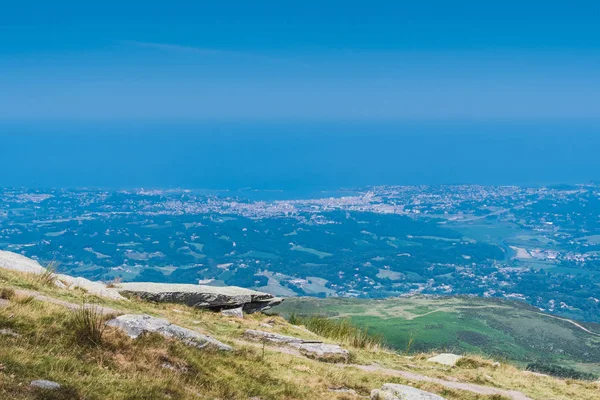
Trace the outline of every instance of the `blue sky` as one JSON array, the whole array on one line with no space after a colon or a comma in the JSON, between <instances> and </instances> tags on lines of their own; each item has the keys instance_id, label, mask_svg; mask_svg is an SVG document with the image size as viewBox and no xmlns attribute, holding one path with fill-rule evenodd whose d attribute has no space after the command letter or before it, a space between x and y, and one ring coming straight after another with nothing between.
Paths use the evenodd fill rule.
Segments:
<instances>
[{"instance_id":1,"label":"blue sky","mask_svg":"<svg viewBox=\"0 0 600 400\"><path fill-rule=\"evenodd\" d=\"M599 119L600 99L600 3L592 1L361 1L269 1L188 2L108 1L96 2L70 1L20 1L2 5L0 28L0 119L151 120L257 119L262 120L408 120L413 119L504 120Z\"/></svg>"}]
</instances>

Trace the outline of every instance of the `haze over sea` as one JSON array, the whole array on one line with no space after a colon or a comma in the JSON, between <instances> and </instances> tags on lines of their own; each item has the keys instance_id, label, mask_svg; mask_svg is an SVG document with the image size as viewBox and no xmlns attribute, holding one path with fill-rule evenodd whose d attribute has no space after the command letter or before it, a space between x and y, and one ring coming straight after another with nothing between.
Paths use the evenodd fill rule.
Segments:
<instances>
[{"instance_id":1,"label":"haze over sea","mask_svg":"<svg viewBox=\"0 0 600 400\"><path fill-rule=\"evenodd\" d=\"M317 197L323 191L383 184L415 185L424 184L540 185L562 183L582 183L600 179L600 166L597 162L597 151L600 147L600 125L596 122L579 123L567 122L538 123L534 122L347 122L140 122L2 122L0 129L0 158L4 167L0 179L0 186L29 187L166 188L181 187L185 188L235 191L236 195L265 198Z\"/></svg>"}]
</instances>

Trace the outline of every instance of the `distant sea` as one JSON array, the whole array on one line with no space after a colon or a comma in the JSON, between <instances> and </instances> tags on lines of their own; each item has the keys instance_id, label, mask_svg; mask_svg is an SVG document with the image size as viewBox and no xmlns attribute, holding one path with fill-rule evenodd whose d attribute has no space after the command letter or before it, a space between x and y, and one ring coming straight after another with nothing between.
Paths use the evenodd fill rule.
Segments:
<instances>
[{"instance_id":1,"label":"distant sea","mask_svg":"<svg viewBox=\"0 0 600 400\"><path fill-rule=\"evenodd\" d=\"M184 122L77 122L57 121L16 122L0 122L0 187L173 188L177 187L216 190L257 199L296 198L336 195L341 187L349 189L382 184L416 185L429 184L541 185L563 183L582 183L600 179L600 123L477 122Z\"/></svg>"}]
</instances>

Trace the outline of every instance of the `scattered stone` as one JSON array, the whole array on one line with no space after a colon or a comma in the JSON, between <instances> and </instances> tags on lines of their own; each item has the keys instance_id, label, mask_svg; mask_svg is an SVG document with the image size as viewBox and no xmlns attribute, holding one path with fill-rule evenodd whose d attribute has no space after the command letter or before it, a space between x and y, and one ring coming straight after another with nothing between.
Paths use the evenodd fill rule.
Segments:
<instances>
[{"instance_id":1,"label":"scattered stone","mask_svg":"<svg viewBox=\"0 0 600 400\"><path fill-rule=\"evenodd\" d=\"M108 288L104 283L92 281L81 277L74 277L62 274L57 274L55 284L57 285L63 285L67 290L83 289L89 294L114 300L126 300L118 291L113 288Z\"/></svg>"},{"instance_id":2,"label":"scattered stone","mask_svg":"<svg viewBox=\"0 0 600 400\"><path fill-rule=\"evenodd\" d=\"M300 353L309 358L327 362L347 362L349 358L349 352L338 345L327 344L317 340L307 340L295 337L277 334L276 333L253 330L247 330L243 335L252 340L265 342L266 341L280 345L288 346L298 349Z\"/></svg>"},{"instance_id":3,"label":"scattered stone","mask_svg":"<svg viewBox=\"0 0 600 400\"><path fill-rule=\"evenodd\" d=\"M267 323L262 323L258 326L265 328L271 329L275 326L274 325Z\"/></svg>"},{"instance_id":4,"label":"scattered stone","mask_svg":"<svg viewBox=\"0 0 600 400\"><path fill-rule=\"evenodd\" d=\"M233 350L231 346L225 344L211 337L189 329L172 324L168 320L145 315L126 314L108 321L107 325L120 329L129 336L134 339L146 332L155 332L165 337L174 338L179 340L188 345L200 348L209 346L218 348L220 350L229 351Z\"/></svg>"},{"instance_id":5,"label":"scattered stone","mask_svg":"<svg viewBox=\"0 0 600 400\"><path fill-rule=\"evenodd\" d=\"M453 354L449 353L443 353L436 356L429 358L427 361L449 366L454 367L456 364L463 356Z\"/></svg>"},{"instance_id":6,"label":"scattered stone","mask_svg":"<svg viewBox=\"0 0 600 400\"><path fill-rule=\"evenodd\" d=\"M349 356L349 352L341 347L337 345L321 343L304 343L299 348L300 353L307 357L321 361L335 363L344 363L348 362Z\"/></svg>"},{"instance_id":7,"label":"scattered stone","mask_svg":"<svg viewBox=\"0 0 600 400\"><path fill-rule=\"evenodd\" d=\"M35 380L30 383L30 387L34 387L46 390L55 390L61 388L61 384L52 381L44 380Z\"/></svg>"},{"instance_id":8,"label":"scattered stone","mask_svg":"<svg viewBox=\"0 0 600 400\"><path fill-rule=\"evenodd\" d=\"M18 337L21 335L9 328L2 328L4 329L0 329L0 335L16 337Z\"/></svg>"},{"instance_id":9,"label":"scattered stone","mask_svg":"<svg viewBox=\"0 0 600 400\"><path fill-rule=\"evenodd\" d=\"M408 386L404 385L387 383L389 384L383 384L382 389L374 389L371 393L371 400L445 400L444 398L438 395Z\"/></svg>"},{"instance_id":10,"label":"scattered stone","mask_svg":"<svg viewBox=\"0 0 600 400\"><path fill-rule=\"evenodd\" d=\"M283 345L287 345L292 347L299 348L302 344L311 342L312 343L322 343L319 341L308 341L300 338L273 333L255 330L245 330L244 336L252 340L259 341L268 341L277 344Z\"/></svg>"},{"instance_id":11,"label":"scattered stone","mask_svg":"<svg viewBox=\"0 0 600 400\"><path fill-rule=\"evenodd\" d=\"M352 395L357 395L357 393L355 390L347 388L343 388L343 387L341 388L329 388L329 391L336 393L344 393Z\"/></svg>"},{"instance_id":12,"label":"scattered stone","mask_svg":"<svg viewBox=\"0 0 600 400\"><path fill-rule=\"evenodd\" d=\"M266 310L282 302L283 298L277 298L270 294L233 286L222 287L188 284L172 284L137 282L115 284L115 288L122 294L139 297L143 299L158 302L180 303L199 308L211 309L217 311L234 308L241 307L246 314Z\"/></svg>"},{"instance_id":13,"label":"scattered stone","mask_svg":"<svg viewBox=\"0 0 600 400\"><path fill-rule=\"evenodd\" d=\"M496 368L501 366L501 363L496 361L497 362L493 362L492 365L493 367L497 367Z\"/></svg>"},{"instance_id":14,"label":"scattered stone","mask_svg":"<svg viewBox=\"0 0 600 400\"><path fill-rule=\"evenodd\" d=\"M236 307L238 308L226 309L221 310L221 314L224 316L231 317L239 318L243 318L243 308L241 307Z\"/></svg>"},{"instance_id":15,"label":"scattered stone","mask_svg":"<svg viewBox=\"0 0 600 400\"><path fill-rule=\"evenodd\" d=\"M10 305L10 301L5 299L0 299L0 308L4 308L9 306Z\"/></svg>"}]
</instances>

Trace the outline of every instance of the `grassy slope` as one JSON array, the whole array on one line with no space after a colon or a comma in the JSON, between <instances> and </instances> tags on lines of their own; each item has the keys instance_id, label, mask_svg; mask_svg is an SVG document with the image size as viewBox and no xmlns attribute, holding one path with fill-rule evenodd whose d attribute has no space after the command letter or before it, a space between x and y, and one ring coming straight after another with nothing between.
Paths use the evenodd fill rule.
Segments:
<instances>
[{"instance_id":1,"label":"grassy slope","mask_svg":"<svg viewBox=\"0 0 600 400\"><path fill-rule=\"evenodd\" d=\"M250 328L260 329L260 323L273 319L275 324L273 331L314 339L316 335L286 323L283 319L258 314L239 320L174 304L152 304L140 301L118 302L92 298L79 291L63 291L37 283L25 275L0 270L0 289L8 287L34 289L50 296L74 302L90 301L129 312L144 313L166 317L172 322L210 334L236 347L234 352L226 353L191 348L174 341L151 335L133 341L116 330L106 330L101 346L80 345L70 324L73 314L61 306L35 300L18 295L12 297L8 305L0 308L0 329L9 328L19 333L19 338L0 334L0 398L5 399L189 399L247 399L255 395L263 399L355 399L352 395L330 392L330 388L340 387L351 388L364 396L387 381L408 384L438 393L450 400L502 399L502 397L476 395L470 392L447 389L437 384L422 382L410 382L403 378L385 376L377 372L369 372L319 362L241 341L243 330ZM595 383L562 380L528 375L509 365L493 368L491 363L481 360L470 368L447 368L427 363L425 354L410 358L388 352L351 348L353 363L379 365L445 379L454 379L521 391L536 399L590 399L599 390ZM44 393L30 389L27 384L34 379L47 379L59 382L64 386L59 392ZM163 368L166 362L173 368Z\"/></svg>"},{"instance_id":2,"label":"grassy slope","mask_svg":"<svg viewBox=\"0 0 600 400\"><path fill-rule=\"evenodd\" d=\"M347 316L357 325L368 327L371 332L381 334L390 347L406 351L409 339L413 339L411 351L430 351L435 349L483 354L498 359L506 359L519 363L538 361L556 363L588 372L600 373L600 337L588 333L568 322L554 318L522 303L492 299L470 298L440 298L417 297L380 300L297 298L288 300L274 311L284 314L295 312L299 314L320 314L334 317ZM591 330L600 331L597 326L586 325Z\"/></svg>"}]
</instances>

